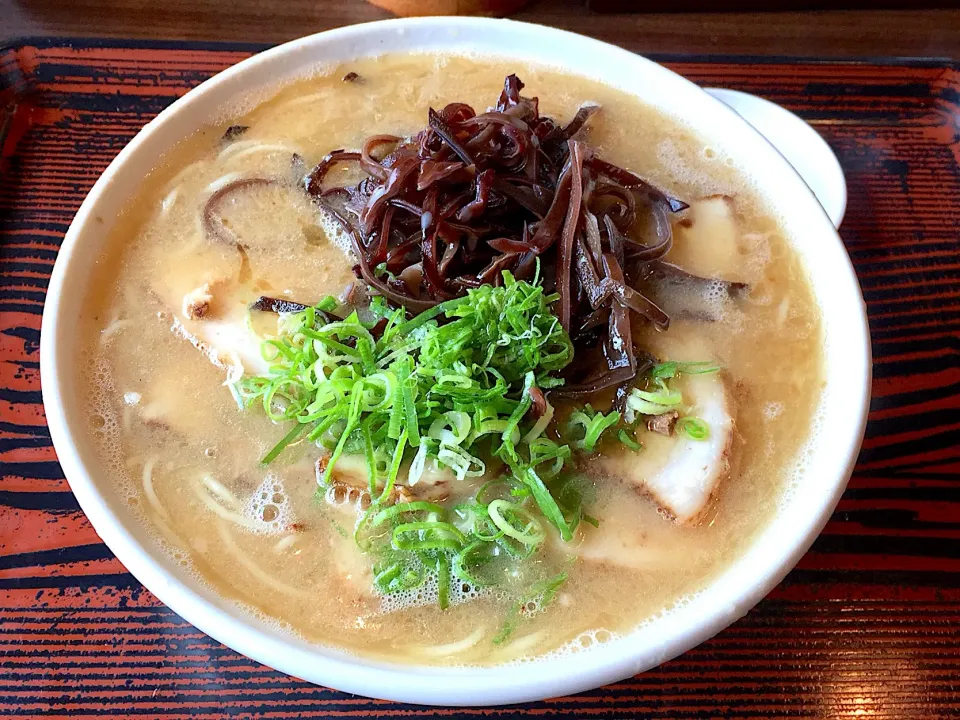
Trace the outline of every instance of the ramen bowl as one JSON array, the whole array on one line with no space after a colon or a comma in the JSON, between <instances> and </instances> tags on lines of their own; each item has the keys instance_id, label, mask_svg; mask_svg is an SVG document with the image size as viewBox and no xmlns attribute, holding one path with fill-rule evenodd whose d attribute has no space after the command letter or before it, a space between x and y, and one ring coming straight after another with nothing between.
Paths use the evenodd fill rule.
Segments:
<instances>
[{"instance_id":1,"label":"ramen bowl","mask_svg":"<svg viewBox=\"0 0 960 720\"><path fill-rule=\"evenodd\" d=\"M484 705L530 701L589 689L645 671L691 648L740 618L782 579L806 551L829 518L851 474L863 434L869 398L870 346L863 300L854 271L835 228L808 187L778 152L736 113L687 80L653 62L619 48L561 30L502 20L467 18L417 18L346 27L297 40L252 57L210 79L161 112L119 154L90 191L66 235L53 272L44 309L41 343L42 388L48 423L62 468L78 501L102 539L139 581L182 617L223 644L273 668L308 681L359 694L412 703L456 705ZM321 67L392 52L442 52L492 56L541 65L592 78L632 94L697 133L760 185L763 195L807 269L812 290L823 316L825 390L815 417L819 441L808 444L798 474L770 521L738 559L681 605L666 610L628 634L583 651L512 666L422 666L367 659L330 647L312 644L258 618L214 592L162 550L107 479L87 428L76 359L82 342L75 317L117 215L135 197L142 180L179 141L222 119L223 109L246 97L265 97L282 82L300 78Z\"/></svg>"}]
</instances>

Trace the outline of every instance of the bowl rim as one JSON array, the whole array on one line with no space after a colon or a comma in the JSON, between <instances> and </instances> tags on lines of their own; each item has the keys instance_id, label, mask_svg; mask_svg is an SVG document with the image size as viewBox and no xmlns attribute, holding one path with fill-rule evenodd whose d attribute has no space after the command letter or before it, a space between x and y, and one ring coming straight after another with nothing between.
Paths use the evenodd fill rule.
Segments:
<instances>
[{"instance_id":1,"label":"bowl rim","mask_svg":"<svg viewBox=\"0 0 960 720\"><path fill-rule=\"evenodd\" d=\"M113 160L88 193L65 236L51 276L43 312L40 348L42 392L50 432L62 469L80 505L98 533L126 568L168 607L211 637L251 658L290 675L349 692L385 699L425 704L480 705L523 702L587 690L643 671L690 649L744 615L789 572L826 524L852 472L865 429L871 377L870 342L865 310L854 269L833 226L812 194L785 160L775 171L809 195L809 220L839 246L836 270L859 300L858 308L849 307L855 352L846 359L859 386L852 389L848 436L831 439L837 464L834 477L782 553L750 566L751 584L738 585L730 567L712 579L701 595L707 596L726 582L725 594L715 593L722 602L710 607L698 596L672 614L680 628L663 632L663 622L654 622L586 654L578 653L524 665L524 670L502 665L481 668L408 665L368 659L280 634L169 570L170 562L159 558L159 550L142 541L118 518L99 491L74 437L84 431L68 421L64 401L66 364L58 343L70 318L61 302L74 255L99 202L114 177L160 127L210 94L215 88L240 79L246 73L334 40L355 42L360 49L352 57L376 54L363 45L382 32L424 29L462 33L507 29L599 53L668 80L678 87L696 85L652 61L618 47L563 30L514 21L479 18L450 17L393 19L338 28L291 41L250 57L212 77L170 105L144 127ZM773 150L765 139L730 109L698 88L718 117L742 124L754 142ZM579 60L571 60L563 69L576 74Z\"/></svg>"}]
</instances>

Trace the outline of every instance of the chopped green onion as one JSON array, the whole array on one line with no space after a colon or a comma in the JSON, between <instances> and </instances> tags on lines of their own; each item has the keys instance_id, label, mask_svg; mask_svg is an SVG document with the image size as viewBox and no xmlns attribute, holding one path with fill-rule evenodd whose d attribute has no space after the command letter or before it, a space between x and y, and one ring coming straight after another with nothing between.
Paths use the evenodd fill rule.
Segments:
<instances>
[{"instance_id":1,"label":"chopped green onion","mask_svg":"<svg viewBox=\"0 0 960 720\"><path fill-rule=\"evenodd\" d=\"M699 441L708 439L710 434L708 424L700 418L688 416L679 419L675 426L675 431L691 439Z\"/></svg>"},{"instance_id":2,"label":"chopped green onion","mask_svg":"<svg viewBox=\"0 0 960 720\"><path fill-rule=\"evenodd\" d=\"M626 408L630 411L644 415L655 416L678 409L682 406L682 396L679 392L669 390L664 388L656 392L644 391L634 388L628 395L626 399Z\"/></svg>"},{"instance_id":3,"label":"chopped green onion","mask_svg":"<svg viewBox=\"0 0 960 720\"><path fill-rule=\"evenodd\" d=\"M533 442L541 436L555 416L555 409L549 401L546 401L546 409L536 423L524 437L522 441L529 444Z\"/></svg>"},{"instance_id":4,"label":"chopped green onion","mask_svg":"<svg viewBox=\"0 0 960 720\"><path fill-rule=\"evenodd\" d=\"M464 533L469 535L477 540L489 543L494 543L503 536L503 532L498 529L490 518L487 506L477 502L461 504L454 507L455 512L461 520L461 528Z\"/></svg>"},{"instance_id":5,"label":"chopped green onion","mask_svg":"<svg viewBox=\"0 0 960 720\"><path fill-rule=\"evenodd\" d=\"M419 424L415 402L415 394L414 360L408 354L396 362L398 380L400 385L404 411L405 426L404 431L408 434L411 446L416 446L420 444Z\"/></svg>"},{"instance_id":6,"label":"chopped green onion","mask_svg":"<svg viewBox=\"0 0 960 720\"><path fill-rule=\"evenodd\" d=\"M449 605L450 583L450 560L446 554L437 555L436 568L438 583L438 604L441 610L446 609Z\"/></svg>"},{"instance_id":7,"label":"chopped green onion","mask_svg":"<svg viewBox=\"0 0 960 720\"><path fill-rule=\"evenodd\" d=\"M682 395L679 391L671 390L664 387L654 392L634 389L631 394L642 400L647 402L665 406L677 406L681 404L683 400Z\"/></svg>"},{"instance_id":8,"label":"chopped green onion","mask_svg":"<svg viewBox=\"0 0 960 720\"><path fill-rule=\"evenodd\" d=\"M424 471L429 447L429 441L425 438L421 438L421 440L418 451L410 465L407 478L407 484L411 486L415 485L420 479Z\"/></svg>"},{"instance_id":9,"label":"chopped green onion","mask_svg":"<svg viewBox=\"0 0 960 720\"><path fill-rule=\"evenodd\" d=\"M371 429L371 422L375 419L372 416L365 421L361 427L361 431L364 443L364 453L368 471L368 486L371 497L375 494L376 490L378 475L378 470L375 451Z\"/></svg>"},{"instance_id":10,"label":"chopped green onion","mask_svg":"<svg viewBox=\"0 0 960 720\"><path fill-rule=\"evenodd\" d=\"M520 558L529 557L544 540L546 527L541 514L568 542L582 517L583 496L563 473L572 449L545 436L555 416L551 403L537 419L530 416L533 388L547 389L564 384L557 373L573 359L572 342L549 307L559 296L546 294L537 282L519 281L504 272L502 286L484 285L407 320L403 308L390 308L382 297L371 300L370 313L377 321L362 320L355 311L329 322L329 313L345 311L332 296L301 312L281 316L276 337L265 338L260 351L271 367L265 375L240 378L231 390L244 409L258 404L272 421L297 423L264 458L264 464L276 459L288 445L303 437L331 451L319 481L329 483L342 456L363 456L372 503L355 527L354 537L361 550L374 556L374 586L383 594L416 587L428 573L436 570L442 606L449 604L450 584L455 578L478 585L500 582ZM485 475L489 464L503 460L510 470L503 478L483 486L471 501L451 509L425 501L395 504L401 467L407 467L406 484L414 487L430 464L450 471L458 480ZM592 452L604 431L620 421L619 413L595 413L587 407L579 446Z\"/></svg>"},{"instance_id":11,"label":"chopped green onion","mask_svg":"<svg viewBox=\"0 0 960 720\"><path fill-rule=\"evenodd\" d=\"M668 381L682 374L699 375L718 372L722 366L712 362L689 362L669 361L653 366L649 372L646 389L632 388L626 399L624 416L627 423L633 423L637 414L654 416L674 411L685 411L682 394L668 385Z\"/></svg>"},{"instance_id":12,"label":"chopped green onion","mask_svg":"<svg viewBox=\"0 0 960 720\"><path fill-rule=\"evenodd\" d=\"M377 512L371 517L370 524L375 527L380 525L386 521L404 513L425 512L444 513L444 508L437 504L425 501L415 501L413 502L401 503L387 507Z\"/></svg>"},{"instance_id":13,"label":"chopped green onion","mask_svg":"<svg viewBox=\"0 0 960 720\"><path fill-rule=\"evenodd\" d=\"M422 567L415 567L407 556L386 555L374 565L374 585L382 593L387 594L401 592L418 587L423 584L425 577Z\"/></svg>"},{"instance_id":14,"label":"chopped green onion","mask_svg":"<svg viewBox=\"0 0 960 720\"><path fill-rule=\"evenodd\" d=\"M382 504L390 497L402 462L404 449L407 439L407 430L404 428L394 450L393 457L383 491L377 500L377 504Z\"/></svg>"},{"instance_id":15,"label":"chopped green onion","mask_svg":"<svg viewBox=\"0 0 960 720\"><path fill-rule=\"evenodd\" d=\"M382 530L376 530L373 521L375 507L370 507L357 524L354 533L354 539L359 549L365 553L370 551L376 541L382 541L389 538L389 532Z\"/></svg>"},{"instance_id":16,"label":"chopped green onion","mask_svg":"<svg viewBox=\"0 0 960 720\"><path fill-rule=\"evenodd\" d=\"M470 417L466 412L458 411L448 411L433 421L428 432L429 437L435 439L448 446L457 446L464 442L470 433L472 423Z\"/></svg>"},{"instance_id":17,"label":"chopped green onion","mask_svg":"<svg viewBox=\"0 0 960 720\"><path fill-rule=\"evenodd\" d=\"M466 538L455 526L450 523L438 521L423 521L417 522L404 523L395 527L392 534L391 543L395 550L412 550L416 551L433 550L459 551L466 542Z\"/></svg>"},{"instance_id":18,"label":"chopped green onion","mask_svg":"<svg viewBox=\"0 0 960 720\"><path fill-rule=\"evenodd\" d=\"M504 534L526 545L538 546L544 540L544 533L542 528L535 518L521 506L502 499L492 500L487 509L491 520Z\"/></svg>"},{"instance_id":19,"label":"chopped green onion","mask_svg":"<svg viewBox=\"0 0 960 720\"><path fill-rule=\"evenodd\" d=\"M588 452L593 452L603 432L620 421L620 413L615 411L605 415L599 412L592 414L588 405L583 411L576 411L571 414L567 427L568 433L576 433L578 426L583 428L583 439L573 441L573 446Z\"/></svg>"},{"instance_id":20,"label":"chopped green onion","mask_svg":"<svg viewBox=\"0 0 960 720\"><path fill-rule=\"evenodd\" d=\"M296 440L307 430L308 426L298 424L285 435L262 459L260 465L267 465L279 456L282 451Z\"/></svg>"},{"instance_id":21,"label":"chopped green onion","mask_svg":"<svg viewBox=\"0 0 960 720\"><path fill-rule=\"evenodd\" d=\"M339 303L335 297L328 295L316 305L316 309L328 313L333 311L337 308Z\"/></svg>"},{"instance_id":22,"label":"chopped green onion","mask_svg":"<svg viewBox=\"0 0 960 720\"><path fill-rule=\"evenodd\" d=\"M438 460L453 470L458 480L462 480L466 477L481 477L486 471L486 465L483 461L459 447L441 446L437 454Z\"/></svg>"},{"instance_id":23,"label":"chopped green onion","mask_svg":"<svg viewBox=\"0 0 960 720\"><path fill-rule=\"evenodd\" d=\"M533 468L527 467L520 471L519 478L530 490L533 497L543 514L558 530L563 540L569 542L573 537L573 530L567 521L553 496Z\"/></svg>"},{"instance_id":24,"label":"chopped green onion","mask_svg":"<svg viewBox=\"0 0 960 720\"><path fill-rule=\"evenodd\" d=\"M330 457L321 479L321 486L329 486L329 480L336 463L343 451L350 436L359 423L361 404L363 397L363 381L358 379L355 383L351 392L351 403L346 425L334 450Z\"/></svg>"},{"instance_id":25,"label":"chopped green onion","mask_svg":"<svg viewBox=\"0 0 960 720\"><path fill-rule=\"evenodd\" d=\"M523 388L520 401L511 414L502 432L501 437L502 444L501 447L515 462L517 458L513 436L516 429L520 421L526 414L532 405L532 397L530 392L534 385L534 373L531 371L525 375Z\"/></svg>"},{"instance_id":26,"label":"chopped green onion","mask_svg":"<svg viewBox=\"0 0 960 720\"><path fill-rule=\"evenodd\" d=\"M618 430L618 438L620 442L631 450L635 452L642 450L642 445L633 438L625 429Z\"/></svg>"},{"instance_id":27,"label":"chopped green onion","mask_svg":"<svg viewBox=\"0 0 960 720\"><path fill-rule=\"evenodd\" d=\"M555 576L539 583L532 588L528 596L528 602L535 601L539 603L539 608L541 611L552 602L560 588L564 584L568 578L567 572L561 572Z\"/></svg>"},{"instance_id":28,"label":"chopped green onion","mask_svg":"<svg viewBox=\"0 0 960 720\"><path fill-rule=\"evenodd\" d=\"M571 451L569 445L560 445L548 438L539 438L529 443L530 466L534 468L542 478L549 479L558 475L562 469L566 460L571 457ZM549 467L540 467L545 463L552 461Z\"/></svg>"},{"instance_id":29,"label":"chopped green onion","mask_svg":"<svg viewBox=\"0 0 960 720\"><path fill-rule=\"evenodd\" d=\"M723 367L711 362L682 362L672 361L659 364L650 369L650 377L657 379L671 379L680 374L707 374L719 371Z\"/></svg>"}]
</instances>

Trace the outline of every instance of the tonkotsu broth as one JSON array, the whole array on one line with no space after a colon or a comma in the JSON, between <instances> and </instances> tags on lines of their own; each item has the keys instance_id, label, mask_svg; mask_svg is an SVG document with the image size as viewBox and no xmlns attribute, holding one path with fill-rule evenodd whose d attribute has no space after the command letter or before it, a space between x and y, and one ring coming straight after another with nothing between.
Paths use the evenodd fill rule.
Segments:
<instances>
[{"instance_id":1,"label":"tonkotsu broth","mask_svg":"<svg viewBox=\"0 0 960 720\"><path fill-rule=\"evenodd\" d=\"M117 488L166 548L220 593L312 640L368 655L425 663L492 663L543 654L572 642L576 649L627 631L696 592L738 556L771 517L792 477L798 452L809 437L821 388L821 329L804 270L777 227L731 164L683 128L624 93L579 77L510 62L416 55L363 60L287 87L252 111L185 141L145 182L143 192L118 222L80 317L91 340L87 361L90 422ZM592 479L597 500L589 507L605 533L615 528L642 544L644 561L631 568L568 554L560 540L548 541L526 572L532 581L566 569L570 578L547 610L522 621L506 643L492 642L516 596L482 592L441 612L434 604L385 603L371 591L369 560L358 553L351 537L356 516L317 499L316 448L303 442L265 470L257 463L285 432L255 407L241 412L224 382L226 374L170 327L184 310L175 299L241 263L234 248L205 241L199 216L212 184L228 174L291 178L291 153L302 155L308 169L333 148L358 148L372 133L414 134L425 125L427 109L458 100L483 111L498 94L505 75L515 72L527 83L523 95L539 97L541 113L566 122L586 100L602 105L585 136L601 157L633 171L688 202L715 195L727 196L740 232L738 262L693 250L694 234L678 227L673 260L700 275L730 273L751 286L745 298L701 301L722 316L718 323L676 316L665 336L638 326L637 343L670 359L717 360L734 410L735 438L729 449L731 475L722 481L708 510L692 526L677 523L628 483L601 473ZM318 225L315 208L290 180L289 188L254 194L224 210L225 222L249 245L244 296L229 299L239 306L265 294L311 303L342 290L353 278L349 259ZM230 145L220 141L227 124L249 125L249 130ZM673 358L670 354L693 343L698 357ZM573 545L598 530L585 526ZM360 82L342 82L347 71L359 74ZM201 500L202 491L215 499L216 508ZM607 441L603 452L623 452Z\"/></svg>"}]
</instances>

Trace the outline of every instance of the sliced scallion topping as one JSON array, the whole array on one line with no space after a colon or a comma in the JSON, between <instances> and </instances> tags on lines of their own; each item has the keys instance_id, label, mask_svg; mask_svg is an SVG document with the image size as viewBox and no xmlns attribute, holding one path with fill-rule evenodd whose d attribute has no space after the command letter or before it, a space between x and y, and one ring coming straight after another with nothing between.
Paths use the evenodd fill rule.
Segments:
<instances>
[{"instance_id":1,"label":"sliced scallion topping","mask_svg":"<svg viewBox=\"0 0 960 720\"><path fill-rule=\"evenodd\" d=\"M572 442L573 446L588 452L594 451L602 433L619 422L621 413L615 411L605 415L600 412L594 413L588 404L582 411L576 411L572 413L567 425L568 433L573 434L582 433L583 437Z\"/></svg>"},{"instance_id":2,"label":"sliced scallion topping","mask_svg":"<svg viewBox=\"0 0 960 720\"><path fill-rule=\"evenodd\" d=\"M436 572L441 607L451 602L453 580L479 585L501 582L517 562L536 553L552 525L563 540L571 541L581 520L594 521L584 514L582 489L564 473L574 447L593 453L605 431L621 423L620 412L598 413L588 406L573 413L566 443L547 436L555 411L543 391L564 384L558 373L572 360L572 342L549 307L556 299L535 282L518 281L504 272L502 286L485 285L409 319L402 308L391 309L381 298L374 298L368 309L376 321L361 320L357 312L330 320L339 307L331 297L301 312L281 315L278 336L265 339L261 352L271 367L266 375L241 378L232 389L244 407L260 405L271 420L294 425L264 457L264 464L275 460L289 444L305 438L328 451L319 478L323 486L334 482L343 456L363 456L372 504L355 527L354 537L361 550L374 556L374 585L381 594L408 591ZM447 469L459 480L482 475L505 464L504 476L484 485L471 500L453 508L427 501L397 502L401 487L413 492L426 473Z\"/></svg>"},{"instance_id":3,"label":"sliced scallion topping","mask_svg":"<svg viewBox=\"0 0 960 720\"><path fill-rule=\"evenodd\" d=\"M626 447L635 452L642 450L642 445L634 439L627 430L623 429L618 431L618 439Z\"/></svg>"},{"instance_id":4,"label":"sliced scallion topping","mask_svg":"<svg viewBox=\"0 0 960 720\"><path fill-rule=\"evenodd\" d=\"M699 418L690 416L686 416L678 419L675 427L676 432L694 440L700 441L708 439L710 434L709 429L709 425L703 420Z\"/></svg>"},{"instance_id":5,"label":"sliced scallion topping","mask_svg":"<svg viewBox=\"0 0 960 720\"><path fill-rule=\"evenodd\" d=\"M438 584L438 605L441 610L445 609L449 606L450 588L450 575L451 565L449 556L445 554L439 554L436 558L436 569Z\"/></svg>"},{"instance_id":6,"label":"sliced scallion topping","mask_svg":"<svg viewBox=\"0 0 960 720\"><path fill-rule=\"evenodd\" d=\"M459 551L465 543L466 537L452 524L435 520L428 521L404 523L395 527L392 534L391 543L395 550L411 550L415 551L434 550Z\"/></svg>"},{"instance_id":7,"label":"sliced scallion topping","mask_svg":"<svg viewBox=\"0 0 960 720\"><path fill-rule=\"evenodd\" d=\"M495 499L488 505L487 510L490 518L500 531L521 543L532 546L540 545L544 538L544 531L533 515L519 505L502 499Z\"/></svg>"},{"instance_id":8,"label":"sliced scallion topping","mask_svg":"<svg viewBox=\"0 0 960 720\"><path fill-rule=\"evenodd\" d=\"M286 448L300 437L307 430L307 426L301 425L297 425L292 428L264 457L260 463L264 465L268 464L278 457Z\"/></svg>"},{"instance_id":9,"label":"sliced scallion topping","mask_svg":"<svg viewBox=\"0 0 960 720\"><path fill-rule=\"evenodd\" d=\"M374 586L383 593L387 594L406 591L418 587L423 584L425 578L424 567L418 562L413 564L408 556L397 554L384 554L374 565Z\"/></svg>"},{"instance_id":10,"label":"sliced scallion topping","mask_svg":"<svg viewBox=\"0 0 960 720\"><path fill-rule=\"evenodd\" d=\"M326 298L319 306L282 318L280 337L265 340L262 353L271 363L269 375L242 378L237 384L237 398L247 406L259 400L269 418L277 422L292 421L309 426L309 438L333 450L321 478L325 484L333 477L339 457L355 443L371 464L371 449L389 445L395 461L422 450L436 464L451 468L458 478L483 474L486 464L470 447L483 436L498 434L501 442L492 450L522 465L527 459L517 449L525 432L529 443L541 434L549 420L529 427L530 389L555 386L560 381L553 375L572 359L572 344L548 306L555 298L545 295L540 285L516 280L507 272L500 287L484 285L405 321L402 309L390 310L381 299L371 303L371 312L386 322L379 338L355 313L332 322L324 322L335 303ZM369 473L371 485L382 480L371 466ZM429 437L433 444L423 449L421 437ZM264 459L274 460L282 450L282 446ZM382 415L375 430L370 418ZM400 442L402 429L406 431L405 442Z\"/></svg>"},{"instance_id":11,"label":"sliced scallion topping","mask_svg":"<svg viewBox=\"0 0 960 720\"><path fill-rule=\"evenodd\" d=\"M637 387L631 389L624 404L624 420L631 425L638 415L655 416L673 412L683 412L687 410L684 405L682 393L674 387L670 381L681 375L703 375L717 372L723 368L714 362L688 362L670 361L655 365L650 370L643 388Z\"/></svg>"},{"instance_id":12,"label":"sliced scallion topping","mask_svg":"<svg viewBox=\"0 0 960 720\"><path fill-rule=\"evenodd\" d=\"M711 362L684 362L672 361L659 364L650 369L650 377L657 379L671 379L680 374L707 374L717 372L723 367Z\"/></svg>"},{"instance_id":13,"label":"sliced scallion topping","mask_svg":"<svg viewBox=\"0 0 960 720\"><path fill-rule=\"evenodd\" d=\"M424 501L415 501L413 502L402 503L386 507L373 514L370 520L371 526L375 527L380 525L386 521L397 517L402 514L407 513L426 512L431 513L443 513L445 508L435 503Z\"/></svg>"}]
</instances>

